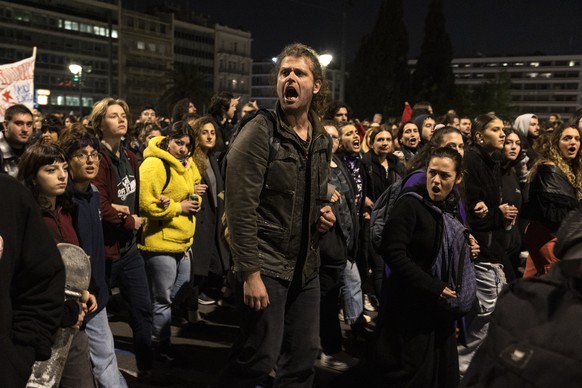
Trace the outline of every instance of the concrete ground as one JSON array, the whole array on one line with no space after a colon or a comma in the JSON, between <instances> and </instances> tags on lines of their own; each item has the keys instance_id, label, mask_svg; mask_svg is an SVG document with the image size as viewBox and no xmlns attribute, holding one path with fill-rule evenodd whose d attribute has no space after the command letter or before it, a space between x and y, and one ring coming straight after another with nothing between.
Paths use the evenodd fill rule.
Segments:
<instances>
[{"instance_id":1,"label":"concrete ground","mask_svg":"<svg viewBox=\"0 0 582 388\"><path fill-rule=\"evenodd\" d=\"M229 353L230 347L236 336L238 328L236 322L235 310L229 308L214 305L210 306L200 306L200 310L205 319L204 323L189 326L182 328L172 326L172 342L176 353L180 362L176 365L160 367L160 374L167 380L171 387L205 388L214 382L221 370ZM132 352L132 341L131 330L123 313L117 315L110 323L114 335L119 366L130 387L142 388L147 386L139 383L137 379L137 370L134 356ZM341 378L341 373L321 366L319 360L316 365L316 372L315 387L320 388L332 387L334 378ZM349 327L342 323L346 353L353 357L360 357L366 349L366 345L349 338L347 331Z\"/></svg>"}]
</instances>

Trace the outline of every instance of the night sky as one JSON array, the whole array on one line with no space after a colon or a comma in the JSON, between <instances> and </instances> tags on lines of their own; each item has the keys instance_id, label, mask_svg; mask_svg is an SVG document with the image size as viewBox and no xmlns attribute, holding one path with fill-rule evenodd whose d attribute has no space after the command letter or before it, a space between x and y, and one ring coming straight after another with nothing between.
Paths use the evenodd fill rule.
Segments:
<instances>
[{"instance_id":1,"label":"night sky","mask_svg":"<svg viewBox=\"0 0 582 388\"><path fill-rule=\"evenodd\" d=\"M455 57L472 56L481 53L487 56L511 54L582 54L582 0L446 0L446 25L452 41ZM190 8L209 16L220 23L252 32L253 59L269 58L276 55L285 44L297 41L310 45L320 52L326 51L335 54L339 53L341 34L341 12L343 0L254 0L238 1L216 0L188 1ZM362 37L372 30L381 0L353 0L348 16L347 61L352 59L358 48ZM409 37L409 59L418 56L423 39L424 22L429 0L405 0L405 21Z\"/></svg>"}]
</instances>

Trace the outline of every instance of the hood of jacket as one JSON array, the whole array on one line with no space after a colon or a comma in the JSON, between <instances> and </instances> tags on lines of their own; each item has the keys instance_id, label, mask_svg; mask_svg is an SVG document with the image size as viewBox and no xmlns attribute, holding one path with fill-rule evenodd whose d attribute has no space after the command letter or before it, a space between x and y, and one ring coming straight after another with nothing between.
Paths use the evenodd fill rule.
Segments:
<instances>
[{"instance_id":1,"label":"hood of jacket","mask_svg":"<svg viewBox=\"0 0 582 388\"><path fill-rule=\"evenodd\" d=\"M151 157L159 158L168 162L168 164L181 174L185 172L186 168L177 158L172 155L167 151L159 147L161 143L166 137L164 136L159 136L151 139L143 153L144 159ZM189 163L194 163L190 156L188 159Z\"/></svg>"},{"instance_id":2,"label":"hood of jacket","mask_svg":"<svg viewBox=\"0 0 582 388\"><path fill-rule=\"evenodd\" d=\"M533 114L524 114L517 117L514 122L514 128L520 132L523 136L527 138L528 136L530 122L532 118L537 118L537 116Z\"/></svg>"}]
</instances>

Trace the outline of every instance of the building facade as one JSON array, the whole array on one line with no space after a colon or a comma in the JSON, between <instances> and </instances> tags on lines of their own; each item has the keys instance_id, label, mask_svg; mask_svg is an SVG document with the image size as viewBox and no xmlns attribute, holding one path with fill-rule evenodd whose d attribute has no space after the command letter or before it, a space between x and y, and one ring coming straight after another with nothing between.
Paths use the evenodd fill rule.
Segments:
<instances>
[{"instance_id":1,"label":"building facade","mask_svg":"<svg viewBox=\"0 0 582 388\"><path fill-rule=\"evenodd\" d=\"M35 88L48 97L36 100L44 103L38 108L44 112L57 111L78 114L90 114L93 103L107 96L119 97L127 101L134 115L145 105L159 106L160 98L169 87L172 80L171 71L178 67L191 69L202 78L202 87L210 99L212 93L227 91L246 100L250 99L252 65L250 33L217 24L208 19L181 10L161 7L145 12L139 4L133 4L132 9L123 9L121 0L30 0L0 1L0 64L11 63L31 56L35 45L37 49L35 73ZM82 73L76 76L68 70L72 63L82 66ZM199 113L204 113L206 108L201 105Z\"/></svg>"},{"instance_id":2,"label":"building facade","mask_svg":"<svg viewBox=\"0 0 582 388\"><path fill-rule=\"evenodd\" d=\"M162 92L168 87L169 73L172 68L174 60L173 39L173 30L172 17L167 15L155 16L132 11L124 10L121 15L121 23L119 45L119 76L120 91L119 96L126 101L135 114L145 105L156 105Z\"/></svg>"},{"instance_id":3,"label":"building facade","mask_svg":"<svg viewBox=\"0 0 582 388\"><path fill-rule=\"evenodd\" d=\"M32 56L33 47L38 47L35 68L35 90L43 89L49 93L46 105L38 107L45 112L58 111L77 114L88 114L94 102L106 96L118 93L118 48L120 9L118 0L103 1L93 0L54 0L49 2L31 1L0 2L0 64L13 62ZM69 65L74 63L82 66L83 71L78 80L69 70Z\"/></svg>"},{"instance_id":4,"label":"building facade","mask_svg":"<svg viewBox=\"0 0 582 388\"><path fill-rule=\"evenodd\" d=\"M236 96L240 96L243 101L248 100L251 95L251 78L252 70L251 43L252 41L250 32L239 30L217 24L215 24L215 80L214 89L215 93L224 92L229 92Z\"/></svg>"},{"instance_id":5,"label":"building facade","mask_svg":"<svg viewBox=\"0 0 582 388\"><path fill-rule=\"evenodd\" d=\"M514 56L479 58L457 58L452 61L455 84L473 86L492 80L499 74L504 72L509 76L511 83L511 105L515 114L534 113L544 118L555 112L564 115L572 114L577 108L582 107L582 55L550 55L546 56Z\"/></svg>"}]
</instances>

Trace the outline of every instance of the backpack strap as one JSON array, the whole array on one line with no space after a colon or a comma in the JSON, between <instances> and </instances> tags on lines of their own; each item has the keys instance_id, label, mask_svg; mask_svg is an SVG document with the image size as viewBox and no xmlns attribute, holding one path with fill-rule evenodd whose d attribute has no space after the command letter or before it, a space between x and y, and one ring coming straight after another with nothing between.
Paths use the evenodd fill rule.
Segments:
<instances>
[{"instance_id":1,"label":"backpack strap","mask_svg":"<svg viewBox=\"0 0 582 388\"><path fill-rule=\"evenodd\" d=\"M246 124L255 118L256 116L261 115L265 117L270 121L271 125L269 128L269 155L267 165L273 161L279 148L280 144L279 139L275 137L275 129L277 126L277 118L275 112L263 108L253 113L246 116L237 124L238 126L233 133L229 147L222 155L219 161L221 175L226 179L226 172L227 156L236 138L244 128Z\"/></svg>"},{"instance_id":2,"label":"backpack strap","mask_svg":"<svg viewBox=\"0 0 582 388\"><path fill-rule=\"evenodd\" d=\"M165 159L161 159L162 162L164 166L166 174L166 178L165 183L162 189L162 194L164 191L167 187L170 181L171 177L171 173L169 163Z\"/></svg>"}]
</instances>

